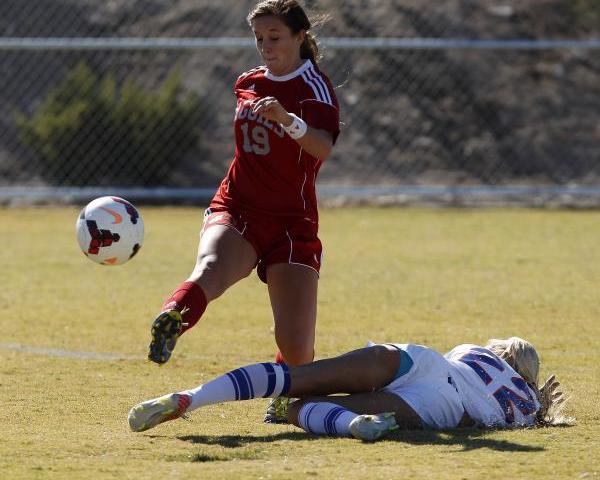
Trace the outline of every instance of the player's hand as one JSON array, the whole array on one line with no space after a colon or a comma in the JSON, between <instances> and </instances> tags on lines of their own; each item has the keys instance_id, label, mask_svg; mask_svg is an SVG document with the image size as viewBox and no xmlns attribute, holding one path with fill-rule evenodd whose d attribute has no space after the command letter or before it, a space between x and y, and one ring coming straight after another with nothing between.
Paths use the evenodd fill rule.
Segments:
<instances>
[{"instance_id":1,"label":"player's hand","mask_svg":"<svg viewBox=\"0 0 600 480\"><path fill-rule=\"evenodd\" d=\"M562 391L559 390L560 384L556 379L554 375L551 375L539 390L540 396L539 401L541 405L540 411L538 413L539 416L544 417L551 405L557 406L564 402L565 398Z\"/></svg>"},{"instance_id":2,"label":"player's hand","mask_svg":"<svg viewBox=\"0 0 600 480\"><path fill-rule=\"evenodd\" d=\"M268 96L260 99L253 103L253 107L252 112L257 114L269 120L282 124L286 126L292 123L292 118L289 114L276 98Z\"/></svg>"}]
</instances>

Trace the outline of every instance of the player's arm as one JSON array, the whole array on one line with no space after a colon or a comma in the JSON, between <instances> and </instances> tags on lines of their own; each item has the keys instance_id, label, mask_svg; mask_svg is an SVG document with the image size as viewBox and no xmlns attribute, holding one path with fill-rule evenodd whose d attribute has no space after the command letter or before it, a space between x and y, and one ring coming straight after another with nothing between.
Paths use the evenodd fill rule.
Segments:
<instances>
[{"instance_id":1,"label":"player's arm","mask_svg":"<svg viewBox=\"0 0 600 480\"><path fill-rule=\"evenodd\" d=\"M324 161L330 154L333 146L333 142L331 133L325 130L313 128L307 125L307 133L300 138L295 139L306 152L322 161ZM282 126L289 127L293 121L293 117L290 116L289 124L282 123Z\"/></svg>"},{"instance_id":2,"label":"player's arm","mask_svg":"<svg viewBox=\"0 0 600 480\"><path fill-rule=\"evenodd\" d=\"M333 145L333 137L331 133L325 130L313 128L309 126L302 120L286 111L276 98L272 97L264 97L255 102L252 112L271 120L280 123L292 138L294 138L305 151L311 155L323 161L328 157L331 152ZM292 131L297 131L298 137L295 139L293 133L290 133L289 129L298 124L298 121L302 122ZM305 123L303 127L301 123Z\"/></svg>"}]
</instances>

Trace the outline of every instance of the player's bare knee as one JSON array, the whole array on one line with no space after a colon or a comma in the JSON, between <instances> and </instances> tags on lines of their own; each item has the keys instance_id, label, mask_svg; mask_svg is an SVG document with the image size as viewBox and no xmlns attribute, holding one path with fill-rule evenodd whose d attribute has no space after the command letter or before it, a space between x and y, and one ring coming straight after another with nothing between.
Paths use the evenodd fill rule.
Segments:
<instances>
[{"instance_id":1,"label":"player's bare knee","mask_svg":"<svg viewBox=\"0 0 600 480\"><path fill-rule=\"evenodd\" d=\"M203 254L199 255L197 262L192 275L191 279L200 285L203 289L208 298L214 299L222 295L229 286L229 282L222 269L218 267L219 261L218 254Z\"/></svg>"}]
</instances>

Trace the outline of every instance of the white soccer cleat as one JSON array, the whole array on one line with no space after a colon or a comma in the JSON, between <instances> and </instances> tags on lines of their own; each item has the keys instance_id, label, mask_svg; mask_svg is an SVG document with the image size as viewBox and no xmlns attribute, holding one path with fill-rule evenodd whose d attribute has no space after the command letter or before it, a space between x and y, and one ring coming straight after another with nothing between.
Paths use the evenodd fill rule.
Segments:
<instances>
[{"instance_id":1,"label":"white soccer cleat","mask_svg":"<svg viewBox=\"0 0 600 480\"><path fill-rule=\"evenodd\" d=\"M172 393L140 403L135 406L129 411L128 418L130 429L135 432L140 432L152 428L161 423L182 417L191 402L191 395Z\"/></svg>"},{"instance_id":2,"label":"white soccer cleat","mask_svg":"<svg viewBox=\"0 0 600 480\"><path fill-rule=\"evenodd\" d=\"M399 428L396 422L394 412L387 412L375 415L360 415L351 422L349 427L352 434L355 438L367 441L374 441L384 436L389 432Z\"/></svg>"}]
</instances>

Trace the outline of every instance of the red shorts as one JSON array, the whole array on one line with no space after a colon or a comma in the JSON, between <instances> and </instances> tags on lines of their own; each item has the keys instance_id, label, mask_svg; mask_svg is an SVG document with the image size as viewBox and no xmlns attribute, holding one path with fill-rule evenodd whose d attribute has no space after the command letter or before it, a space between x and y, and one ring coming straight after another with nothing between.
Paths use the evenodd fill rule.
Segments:
<instances>
[{"instance_id":1,"label":"red shorts","mask_svg":"<svg viewBox=\"0 0 600 480\"><path fill-rule=\"evenodd\" d=\"M257 254L257 273L262 282L267 283L266 269L270 265L281 263L303 265L315 270L319 275L322 258L322 245L317 235L318 231L318 223L308 218L286 217L281 217L258 214L222 206L209 207L205 212L202 232L215 225L224 225L234 229L253 246Z\"/></svg>"}]
</instances>

